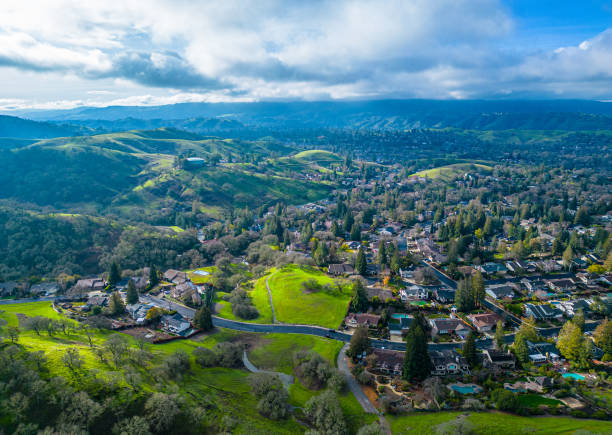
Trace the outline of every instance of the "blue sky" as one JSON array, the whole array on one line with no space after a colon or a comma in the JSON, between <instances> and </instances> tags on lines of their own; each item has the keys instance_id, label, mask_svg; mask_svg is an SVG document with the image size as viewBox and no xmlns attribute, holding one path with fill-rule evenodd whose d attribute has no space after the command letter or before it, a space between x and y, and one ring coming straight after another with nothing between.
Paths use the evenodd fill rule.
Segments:
<instances>
[{"instance_id":1,"label":"blue sky","mask_svg":"<svg viewBox=\"0 0 612 435\"><path fill-rule=\"evenodd\" d=\"M463 99L476 98L576 98L612 100L612 1L486 0L334 0L291 1L269 0L146 0L53 0L3 0L0 5L0 110L68 108L82 106L170 104L191 101L232 101L408 98Z\"/></svg>"}]
</instances>

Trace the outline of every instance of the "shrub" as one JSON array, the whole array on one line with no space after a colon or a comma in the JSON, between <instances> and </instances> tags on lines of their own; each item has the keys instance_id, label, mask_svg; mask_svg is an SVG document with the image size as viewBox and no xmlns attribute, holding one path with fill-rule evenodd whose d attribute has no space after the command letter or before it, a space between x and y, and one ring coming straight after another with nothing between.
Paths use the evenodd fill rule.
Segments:
<instances>
[{"instance_id":1,"label":"shrub","mask_svg":"<svg viewBox=\"0 0 612 435\"><path fill-rule=\"evenodd\" d=\"M210 349L202 347L197 347L192 353L195 359L196 363L203 367L213 367L218 365L218 358L217 354Z\"/></svg>"},{"instance_id":2,"label":"shrub","mask_svg":"<svg viewBox=\"0 0 612 435\"><path fill-rule=\"evenodd\" d=\"M298 351L294 353L294 368L296 375L301 379L306 386L312 389L317 389L322 387L327 381L332 372L328 362L315 352L307 351Z\"/></svg>"},{"instance_id":3,"label":"shrub","mask_svg":"<svg viewBox=\"0 0 612 435\"><path fill-rule=\"evenodd\" d=\"M356 377L357 381L363 385L371 385L374 383L374 379L372 375L365 371L363 371Z\"/></svg>"},{"instance_id":4,"label":"shrub","mask_svg":"<svg viewBox=\"0 0 612 435\"><path fill-rule=\"evenodd\" d=\"M516 412L519 408L520 404L517 395L508 390L500 388L495 390L491 393L491 398L495 405L497 409L504 411L512 412Z\"/></svg>"},{"instance_id":5,"label":"shrub","mask_svg":"<svg viewBox=\"0 0 612 435\"><path fill-rule=\"evenodd\" d=\"M243 364L242 360L242 356L243 350L241 345L233 343L226 342L222 343L219 343L214 346L213 350L217 356L218 360L218 365L222 367L230 368L241 367Z\"/></svg>"},{"instance_id":6,"label":"shrub","mask_svg":"<svg viewBox=\"0 0 612 435\"><path fill-rule=\"evenodd\" d=\"M346 389L347 385L347 381L345 375L338 370L337 369L333 369L331 374L327 382L328 387L331 388L338 393L343 393Z\"/></svg>"},{"instance_id":7,"label":"shrub","mask_svg":"<svg viewBox=\"0 0 612 435\"><path fill-rule=\"evenodd\" d=\"M289 407L288 402L289 396L287 392L284 388L278 376L264 373L257 373L250 376L249 380L253 392L259 400L257 407L258 412L267 417L276 420L287 417L289 413Z\"/></svg>"}]
</instances>

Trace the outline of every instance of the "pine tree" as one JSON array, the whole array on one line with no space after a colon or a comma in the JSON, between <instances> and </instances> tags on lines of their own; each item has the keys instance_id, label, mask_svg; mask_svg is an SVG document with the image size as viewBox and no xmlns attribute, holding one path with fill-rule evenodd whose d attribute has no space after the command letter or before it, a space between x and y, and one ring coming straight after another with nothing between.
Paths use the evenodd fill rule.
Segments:
<instances>
[{"instance_id":1,"label":"pine tree","mask_svg":"<svg viewBox=\"0 0 612 435\"><path fill-rule=\"evenodd\" d=\"M469 312L474 309L474 305L473 290L470 278L459 281L458 287L455 293L455 305L458 311L463 312Z\"/></svg>"},{"instance_id":2,"label":"pine tree","mask_svg":"<svg viewBox=\"0 0 612 435\"><path fill-rule=\"evenodd\" d=\"M109 310L111 314L112 315L117 315L122 314L125 310L125 306L121 297L119 293L115 291L111 295L110 299L109 300Z\"/></svg>"},{"instance_id":3,"label":"pine tree","mask_svg":"<svg viewBox=\"0 0 612 435\"><path fill-rule=\"evenodd\" d=\"M350 209L346 212L343 224L343 228L344 232L349 232L351 229L354 223L354 219L351 211Z\"/></svg>"},{"instance_id":4,"label":"pine tree","mask_svg":"<svg viewBox=\"0 0 612 435\"><path fill-rule=\"evenodd\" d=\"M128 283L127 291L126 293L127 299L127 303L130 304L134 304L138 302L139 301L138 292L132 279L130 279Z\"/></svg>"},{"instance_id":5,"label":"pine tree","mask_svg":"<svg viewBox=\"0 0 612 435\"><path fill-rule=\"evenodd\" d=\"M361 241L361 232L360 228L358 224L353 224L352 229L351 227L350 237L351 241Z\"/></svg>"},{"instance_id":6,"label":"pine tree","mask_svg":"<svg viewBox=\"0 0 612 435\"><path fill-rule=\"evenodd\" d=\"M109 285L114 286L121 281L121 270L119 264L115 261L111 263L109 274Z\"/></svg>"},{"instance_id":7,"label":"pine tree","mask_svg":"<svg viewBox=\"0 0 612 435\"><path fill-rule=\"evenodd\" d=\"M203 306L199 308L196 312L194 316L193 323L197 328L206 331L213 329L212 316L210 309L207 306L203 305Z\"/></svg>"},{"instance_id":8,"label":"pine tree","mask_svg":"<svg viewBox=\"0 0 612 435\"><path fill-rule=\"evenodd\" d=\"M362 312L366 311L369 305L368 295L365 288L359 279L354 281L353 288L353 296L351 302L351 309L355 312Z\"/></svg>"},{"instance_id":9,"label":"pine tree","mask_svg":"<svg viewBox=\"0 0 612 435\"><path fill-rule=\"evenodd\" d=\"M366 257L364 251L362 247L360 247L357 256L355 264L355 269L360 275L365 276L367 269L367 262Z\"/></svg>"},{"instance_id":10,"label":"pine tree","mask_svg":"<svg viewBox=\"0 0 612 435\"><path fill-rule=\"evenodd\" d=\"M503 350L505 346L504 334L503 325L501 320L500 319L497 323L494 337L494 341L496 346L498 350Z\"/></svg>"},{"instance_id":11,"label":"pine tree","mask_svg":"<svg viewBox=\"0 0 612 435\"><path fill-rule=\"evenodd\" d=\"M563 259L563 264L566 269L570 270L572 265L572 261L574 258L574 252L573 252L571 244L568 244L567 248L566 249L563 254L562 261Z\"/></svg>"},{"instance_id":12,"label":"pine tree","mask_svg":"<svg viewBox=\"0 0 612 435\"><path fill-rule=\"evenodd\" d=\"M481 271L476 271L473 275L472 280L473 294L473 298L476 306L480 306L481 302L485 297L485 289L484 280Z\"/></svg>"},{"instance_id":13,"label":"pine tree","mask_svg":"<svg viewBox=\"0 0 612 435\"><path fill-rule=\"evenodd\" d=\"M393 255L391 259L390 265L391 271L395 274L399 274L400 264L400 260L398 251L396 250Z\"/></svg>"},{"instance_id":14,"label":"pine tree","mask_svg":"<svg viewBox=\"0 0 612 435\"><path fill-rule=\"evenodd\" d=\"M584 333L585 321L585 317L583 309L578 309L573 318L572 321L579 328L582 333Z\"/></svg>"},{"instance_id":15,"label":"pine tree","mask_svg":"<svg viewBox=\"0 0 612 435\"><path fill-rule=\"evenodd\" d=\"M385 243L382 239L379 244L378 251L378 262L381 266L385 266L387 263L387 259Z\"/></svg>"},{"instance_id":16,"label":"pine tree","mask_svg":"<svg viewBox=\"0 0 612 435\"><path fill-rule=\"evenodd\" d=\"M426 379L430 375L431 369L431 361L428 352L426 335L421 325L413 321L406 337L406 351L403 366L403 378L410 381L418 381Z\"/></svg>"},{"instance_id":17,"label":"pine tree","mask_svg":"<svg viewBox=\"0 0 612 435\"><path fill-rule=\"evenodd\" d=\"M336 220L335 220L332 222L331 231L335 238L336 237L341 237L342 235L340 228Z\"/></svg>"},{"instance_id":18,"label":"pine tree","mask_svg":"<svg viewBox=\"0 0 612 435\"><path fill-rule=\"evenodd\" d=\"M525 363L529 362L529 350L527 345L526 340L522 335L517 335L514 344L513 349L515 354L517 358L521 363Z\"/></svg>"},{"instance_id":19,"label":"pine tree","mask_svg":"<svg viewBox=\"0 0 612 435\"><path fill-rule=\"evenodd\" d=\"M477 359L475 339L473 332L474 331L470 331L463 345L462 349L462 353L464 357L467 361L470 367L473 368L477 363Z\"/></svg>"},{"instance_id":20,"label":"pine tree","mask_svg":"<svg viewBox=\"0 0 612 435\"><path fill-rule=\"evenodd\" d=\"M153 288L154 287L159 283L159 279L158 272L155 266L153 264L150 268L149 273L149 288Z\"/></svg>"}]
</instances>

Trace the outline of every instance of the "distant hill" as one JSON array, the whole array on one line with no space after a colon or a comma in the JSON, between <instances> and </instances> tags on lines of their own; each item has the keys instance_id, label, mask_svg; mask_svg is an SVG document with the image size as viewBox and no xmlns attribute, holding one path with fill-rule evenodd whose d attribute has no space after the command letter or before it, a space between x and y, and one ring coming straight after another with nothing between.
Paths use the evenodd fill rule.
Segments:
<instances>
[{"instance_id":1,"label":"distant hill","mask_svg":"<svg viewBox=\"0 0 612 435\"><path fill-rule=\"evenodd\" d=\"M433 100L381 100L377 101L278 102L236 103L188 103L160 106L113 106L102 108L92 108L86 107L62 111L42 111L27 113L29 118L57 122L73 122L88 127L116 130L120 127L151 128L163 125L195 131L232 129L241 128L241 123L250 128L364 128L387 129L438 128L452 127L465 129L486 130L524 129L539 130L612 130L612 103L578 100L555 100L533 101L508 100L498 101L466 100L453 101ZM143 126L146 120L150 125Z\"/></svg>"},{"instance_id":2,"label":"distant hill","mask_svg":"<svg viewBox=\"0 0 612 435\"><path fill-rule=\"evenodd\" d=\"M89 119L85 120L79 119L73 120L59 121L59 122L77 125L90 129L94 129L101 132L114 132L134 130L152 130L165 127L175 129L187 130L193 132L211 135L229 132L237 130L244 129L245 125L233 119L213 118L164 119L140 119L132 117L122 119L110 120Z\"/></svg>"},{"instance_id":3,"label":"distant hill","mask_svg":"<svg viewBox=\"0 0 612 435\"><path fill-rule=\"evenodd\" d=\"M39 122L12 116L8 116L0 115L0 138L29 139L41 139L88 134L91 133L91 129L86 127L69 125L58 125L46 122Z\"/></svg>"}]
</instances>

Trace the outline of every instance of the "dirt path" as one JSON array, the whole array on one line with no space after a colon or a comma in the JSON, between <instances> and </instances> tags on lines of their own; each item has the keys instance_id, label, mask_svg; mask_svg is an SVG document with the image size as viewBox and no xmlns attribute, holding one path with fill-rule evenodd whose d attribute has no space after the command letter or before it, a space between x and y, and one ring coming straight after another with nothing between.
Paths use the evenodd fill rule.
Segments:
<instances>
[{"instance_id":1,"label":"dirt path","mask_svg":"<svg viewBox=\"0 0 612 435\"><path fill-rule=\"evenodd\" d=\"M269 297L271 308L273 318L273 322L274 324L279 323L276 318L275 311L272 298L271 292L268 281L270 274L267 278L266 276L266 285L269 296Z\"/></svg>"},{"instance_id":2,"label":"dirt path","mask_svg":"<svg viewBox=\"0 0 612 435\"><path fill-rule=\"evenodd\" d=\"M285 374L285 373L270 371L261 370L254 366L248 359L246 351L243 351L243 362L245 366L250 372L255 373L266 373L274 375L279 376L282 382L286 389L288 389L290 385L294 383L294 377L290 375Z\"/></svg>"}]
</instances>

